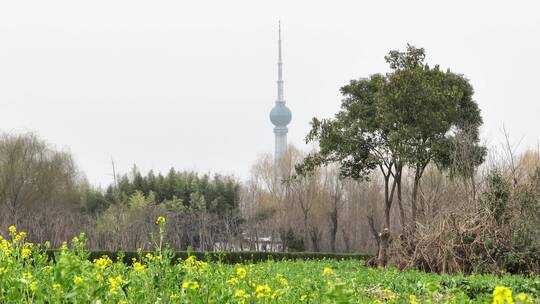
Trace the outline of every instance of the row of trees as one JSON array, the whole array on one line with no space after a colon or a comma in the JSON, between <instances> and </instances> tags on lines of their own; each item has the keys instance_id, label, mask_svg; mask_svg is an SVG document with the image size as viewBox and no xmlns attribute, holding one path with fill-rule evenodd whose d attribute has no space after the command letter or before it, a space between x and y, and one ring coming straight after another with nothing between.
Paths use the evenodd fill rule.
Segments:
<instances>
[{"instance_id":1,"label":"row of trees","mask_svg":"<svg viewBox=\"0 0 540 304\"><path fill-rule=\"evenodd\" d=\"M54 246L59 246L62 242L84 230L90 237L90 247L102 249L126 249L147 248L151 243L151 233L155 228L154 220L159 215L169 216L169 241L176 249L185 249L189 246L202 250L212 250L215 242L238 236L241 220L239 213L240 183L233 177L170 170L167 175L155 174L151 171L143 176L135 166L131 173L115 177L115 182L104 191L91 186L77 168L69 152L59 151L32 133L15 135L3 134L0 139L0 232L10 225L16 225L28 232L37 243L51 241Z\"/></svg>"},{"instance_id":2,"label":"row of trees","mask_svg":"<svg viewBox=\"0 0 540 304\"><path fill-rule=\"evenodd\" d=\"M213 250L218 243L221 250L261 249L258 243L261 237L273 236L273 241L282 243L282 250L371 252L376 249L368 222L356 220L370 216L378 223L377 206L371 203L379 195L377 185L341 179L337 167L321 169L309 178L292 178L295 173L294 165L302 161L305 155L293 147L277 169L271 155L265 155L254 165L251 178L243 184L232 177L171 170L165 175L151 172L143 174L135 167L127 174L117 176L112 184L104 190L91 187L77 168L69 152L59 151L33 134L4 135L0 139L0 191L1 230L6 234L7 227L13 224L28 232L36 243L50 241L55 246L60 246L61 242L83 231L89 235L89 246L96 249L125 250L149 247L156 228L154 221L159 214L167 217L168 242L176 249L185 249L189 246L199 250ZM277 177L276 169L286 175Z\"/></svg>"},{"instance_id":3,"label":"row of trees","mask_svg":"<svg viewBox=\"0 0 540 304\"><path fill-rule=\"evenodd\" d=\"M200 250L212 250L217 242L229 241L239 236L239 227L242 221L239 210L240 183L232 177L216 175L200 175L193 172L184 172L171 169L167 175L155 174L151 171L143 176L135 166L129 175L120 176L115 184L109 186L105 193L89 190L82 209L95 219L95 231L102 243L96 247L109 249L144 248L150 244L151 232L155 226L153 220L159 215L165 215L168 219L169 244L175 248L185 250L188 246ZM110 244L115 244L114 248Z\"/></svg>"},{"instance_id":4,"label":"row of trees","mask_svg":"<svg viewBox=\"0 0 540 304\"><path fill-rule=\"evenodd\" d=\"M282 242L287 250L310 251L375 253L377 248L373 234L375 227L380 221L381 208L377 203L381 197L380 182L376 179L369 183L342 177L336 165L318 168L306 176L296 174L295 166L303 161L307 154L290 145L287 154L276 163L272 155L263 154L254 165L249 179L244 186L241 199L243 216L247 224L245 230L249 237L254 240L265 235Z\"/></svg>"}]
</instances>

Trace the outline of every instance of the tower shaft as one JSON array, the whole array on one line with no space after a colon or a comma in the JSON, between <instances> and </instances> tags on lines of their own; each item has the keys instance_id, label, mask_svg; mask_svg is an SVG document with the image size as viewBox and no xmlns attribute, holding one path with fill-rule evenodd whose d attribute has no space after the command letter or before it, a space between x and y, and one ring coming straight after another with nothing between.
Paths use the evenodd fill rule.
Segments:
<instances>
[{"instance_id":1,"label":"tower shaft","mask_svg":"<svg viewBox=\"0 0 540 304\"><path fill-rule=\"evenodd\" d=\"M275 140L275 157L276 161L280 159L287 151L287 138L288 128L286 127L276 127L274 128Z\"/></svg>"}]
</instances>

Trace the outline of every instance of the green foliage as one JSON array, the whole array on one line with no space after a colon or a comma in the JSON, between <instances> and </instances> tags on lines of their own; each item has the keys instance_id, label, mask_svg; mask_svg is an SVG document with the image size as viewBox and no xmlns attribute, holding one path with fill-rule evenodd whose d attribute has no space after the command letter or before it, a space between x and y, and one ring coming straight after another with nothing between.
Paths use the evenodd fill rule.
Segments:
<instances>
[{"instance_id":1,"label":"green foliage","mask_svg":"<svg viewBox=\"0 0 540 304\"><path fill-rule=\"evenodd\" d=\"M2 214L1 223L5 220L13 222L17 220L30 210L35 209L55 209L76 207L80 204L79 195L79 184L80 178L79 173L70 153L54 149L50 144L31 133L13 135L0 132L0 210Z\"/></svg>"},{"instance_id":2,"label":"green foliage","mask_svg":"<svg viewBox=\"0 0 540 304\"><path fill-rule=\"evenodd\" d=\"M540 268L540 232L538 228L540 224L540 188L537 187L539 176L534 174L529 181L512 186L509 179L501 170L494 170L488 175L486 188L480 200L481 208L486 209L489 217L484 222L490 221L491 226L490 230L491 236L479 239L477 235L475 242L479 242L487 252L479 251L475 253L478 259L477 267L481 266L483 261L487 271L493 271L499 269L512 273L523 273L538 272Z\"/></svg>"},{"instance_id":3,"label":"green foliage","mask_svg":"<svg viewBox=\"0 0 540 304\"><path fill-rule=\"evenodd\" d=\"M494 170L496 171L492 172L488 178L488 190L484 194L484 201L487 206L489 210L493 215L496 221L499 225L504 223L508 221L510 214L510 206L511 190L509 182L506 180L500 171Z\"/></svg>"},{"instance_id":4,"label":"green foliage","mask_svg":"<svg viewBox=\"0 0 540 304\"><path fill-rule=\"evenodd\" d=\"M348 254L312 252L274 252L252 251L228 252L209 252L187 251L175 251L172 253L173 261L182 260L190 256L194 256L200 260L210 262L220 262L225 264L248 263L258 263L270 261L293 260L319 260L323 259L330 260L365 260L371 258L371 255L363 254ZM88 251L88 258L90 261L105 256L114 261L121 260L124 264L132 265L134 259L154 252L148 251L143 251L139 252L135 251L94 251ZM58 250L48 250L46 252L50 259L53 259L62 251Z\"/></svg>"},{"instance_id":5,"label":"green foliage","mask_svg":"<svg viewBox=\"0 0 540 304\"><path fill-rule=\"evenodd\" d=\"M25 235L16 232L13 228L0 247L0 302L5 303L300 303L481 303L495 302L502 297L517 303L532 303L540 298L540 279L536 277L505 276L499 277L490 275L456 276L429 274L416 271L399 271L395 269L367 268L356 259L326 259L319 255L316 260L267 259L256 264L244 260L240 263L223 263L223 258L214 259L208 255L198 258L192 255L176 256L170 251L159 247L152 253L137 252L128 263L123 263L128 254L113 257L92 255L85 251L85 236L81 235L54 254L54 260L50 259L44 248L38 248L25 242ZM164 219L156 223L163 229Z\"/></svg>"},{"instance_id":6,"label":"green foliage","mask_svg":"<svg viewBox=\"0 0 540 304\"><path fill-rule=\"evenodd\" d=\"M385 75L376 74L366 78L352 81L340 89L344 97L340 110L333 119L312 119L312 128L305 140L319 142L319 152L311 155L297 168L300 173L308 172L317 166L337 161L341 166L342 175L357 178L364 177L377 166L383 164L389 167L393 163L405 163L417 168L424 168L432 159L451 162L452 156L438 157L437 152L454 154L448 150L455 147L449 143L456 134L467 131L476 135L482 122L478 106L472 98L473 90L467 79L453 72L440 70L438 66L431 68L424 63L425 55L424 50L408 45L407 52L392 51L385 58L393 71ZM477 145L477 135L472 144Z\"/></svg>"},{"instance_id":7,"label":"green foliage","mask_svg":"<svg viewBox=\"0 0 540 304\"><path fill-rule=\"evenodd\" d=\"M284 244L290 252L301 252L305 250L304 238L296 233L290 228L287 232L285 240L285 244Z\"/></svg>"},{"instance_id":8,"label":"green foliage","mask_svg":"<svg viewBox=\"0 0 540 304\"><path fill-rule=\"evenodd\" d=\"M100 189L94 188L87 184L83 184L81 187L81 207L82 211L88 213L93 214L102 212L110 206L110 202L105 196Z\"/></svg>"},{"instance_id":9,"label":"green foliage","mask_svg":"<svg viewBox=\"0 0 540 304\"><path fill-rule=\"evenodd\" d=\"M129 175L124 175L119 178L117 188L113 185L109 186L105 195L106 200L113 202L127 202L131 204L133 199L141 199L144 197L153 201L158 205L164 204L170 211L181 210L185 207L201 211L206 211L216 214L224 214L233 212L237 212L239 200L239 192L240 186L238 181L231 177L216 175L211 178L209 175L199 175L193 172L182 172L171 169L166 176L159 174L157 176L151 171L145 176L141 175L138 169L134 167ZM139 198L133 198L134 194Z\"/></svg>"}]
</instances>

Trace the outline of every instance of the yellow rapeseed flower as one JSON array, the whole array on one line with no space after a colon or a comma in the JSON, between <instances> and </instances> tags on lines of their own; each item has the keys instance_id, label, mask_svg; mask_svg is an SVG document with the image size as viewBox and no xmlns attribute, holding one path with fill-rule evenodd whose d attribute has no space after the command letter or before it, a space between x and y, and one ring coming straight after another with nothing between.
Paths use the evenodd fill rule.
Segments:
<instances>
[{"instance_id":1,"label":"yellow rapeseed flower","mask_svg":"<svg viewBox=\"0 0 540 304\"><path fill-rule=\"evenodd\" d=\"M24 248L21 250L21 254L23 258L29 257L32 253L32 250L28 248Z\"/></svg>"},{"instance_id":2,"label":"yellow rapeseed flower","mask_svg":"<svg viewBox=\"0 0 540 304\"><path fill-rule=\"evenodd\" d=\"M517 295L517 300L520 302L518 303L531 304L533 303L533 298L523 293L521 293Z\"/></svg>"},{"instance_id":3,"label":"yellow rapeseed flower","mask_svg":"<svg viewBox=\"0 0 540 304\"><path fill-rule=\"evenodd\" d=\"M512 297L512 293L511 289L508 288L503 286L496 286L493 292L493 304L513 304L514 302Z\"/></svg>"},{"instance_id":4,"label":"yellow rapeseed flower","mask_svg":"<svg viewBox=\"0 0 540 304\"><path fill-rule=\"evenodd\" d=\"M238 277L243 278L247 275L247 272L245 268L241 267L239 267L238 269L237 267L236 273Z\"/></svg>"},{"instance_id":5,"label":"yellow rapeseed flower","mask_svg":"<svg viewBox=\"0 0 540 304\"><path fill-rule=\"evenodd\" d=\"M195 268L199 270L203 270L206 269L207 265L207 262L201 261L196 261L195 264Z\"/></svg>"},{"instance_id":6,"label":"yellow rapeseed flower","mask_svg":"<svg viewBox=\"0 0 540 304\"><path fill-rule=\"evenodd\" d=\"M233 277L229 279L226 282L226 283L231 285L235 285L239 283L238 279L235 277Z\"/></svg>"},{"instance_id":7,"label":"yellow rapeseed flower","mask_svg":"<svg viewBox=\"0 0 540 304\"><path fill-rule=\"evenodd\" d=\"M185 262L188 264L193 265L196 261L196 257L194 256L188 256L190 257L186 258Z\"/></svg>"},{"instance_id":8,"label":"yellow rapeseed flower","mask_svg":"<svg viewBox=\"0 0 540 304\"><path fill-rule=\"evenodd\" d=\"M140 263L140 262L137 262L133 263L133 268L135 272L137 272L142 273L146 271L146 266Z\"/></svg>"},{"instance_id":9,"label":"yellow rapeseed flower","mask_svg":"<svg viewBox=\"0 0 540 304\"><path fill-rule=\"evenodd\" d=\"M271 292L271 288L267 285L258 285L255 291L256 298L264 298L269 297Z\"/></svg>"},{"instance_id":10,"label":"yellow rapeseed flower","mask_svg":"<svg viewBox=\"0 0 540 304\"><path fill-rule=\"evenodd\" d=\"M6 255L10 255L13 253L12 244L8 241L4 239L0 241L0 251L4 253Z\"/></svg>"},{"instance_id":11,"label":"yellow rapeseed flower","mask_svg":"<svg viewBox=\"0 0 540 304\"><path fill-rule=\"evenodd\" d=\"M119 275L114 278L109 278L109 282L111 286L111 287L115 287L120 286L123 284L123 279L121 275Z\"/></svg>"},{"instance_id":12,"label":"yellow rapeseed flower","mask_svg":"<svg viewBox=\"0 0 540 304\"><path fill-rule=\"evenodd\" d=\"M334 272L331 268L327 267L324 267L323 272L324 275L330 275L334 274Z\"/></svg>"},{"instance_id":13,"label":"yellow rapeseed flower","mask_svg":"<svg viewBox=\"0 0 540 304\"><path fill-rule=\"evenodd\" d=\"M54 283L52 286L53 290L59 290L61 287L61 285L57 283Z\"/></svg>"},{"instance_id":14,"label":"yellow rapeseed flower","mask_svg":"<svg viewBox=\"0 0 540 304\"><path fill-rule=\"evenodd\" d=\"M11 235L15 235L17 231L16 227L14 225L10 225L12 226L9 226L8 230Z\"/></svg>"},{"instance_id":15,"label":"yellow rapeseed flower","mask_svg":"<svg viewBox=\"0 0 540 304\"><path fill-rule=\"evenodd\" d=\"M24 272L26 273L23 273L23 279L30 280L33 278L32 274L28 272Z\"/></svg>"},{"instance_id":16,"label":"yellow rapeseed flower","mask_svg":"<svg viewBox=\"0 0 540 304\"><path fill-rule=\"evenodd\" d=\"M17 234L16 234L14 239L14 243L17 243L24 240L25 239L27 235L26 232L21 232ZM15 234L14 232L13 234Z\"/></svg>"},{"instance_id":17,"label":"yellow rapeseed flower","mask_svg":"<svg viewBox=\"0 0 540 304\"><path fill-rule=\"evenodd\" d=\"M118 288L120 288L124 282L123 283L123 279L121 275L118 275L117 277L111 278L108 279L108 283L110 287L110 293L114 295L116 295L118 292Z\"/></svg>"},{"instance_id":18,"label":"yellow rapeseed flower","mask_svg":"<svg viewBox=\"0 0 540 304\"><path fill-rule=\"evenodd\" d=\"M166 223L166 221L165 217L161 216L159 216L158 218L157 216L156 223L156 224L161 225Z\"/></svg>"},{"instance_id":19,"label":"yellow rapeseed flower","mask_svg":"<svg viewBox=\"0 0 540 304\"><path fill-rule=\"evenodd\" d=\"M23 258L27 258L28 257L32 254L32 250L25 248L24 247L21 251L21 255Z\"/></svg>"},{"instance_id":20,"label":"yellow rapeseed flower","mask_svg":"<svg viewBox=\"0 0 540 304\"><path fill-rule=\"evenodd\" d=\"M247 293L242 289L238 289L240 290L236 290L234 294L234 297L239 298L247 299L251 297L251 295Z\"/></svg>"},{"instance_id":21,"label":"yellow rapeseed flower","mask_svg":"<svg viewBox=\"0 0 540 304\"><path fill-rule=\"evenodd\" d=\"M182 284L182 288L185 289L198 289L199 287L199 283L196 281L184 281Z\"/></svg>"},{"instance_id":22,"label":"yellow rapeseed flower","mask_svg":"<svg viewBox=\"0 0 540 304\"><path fill-rule=\"evenodd\" d=\"M112 264L112 260L107 256L106 257L105 255L98 259L94 259L94 264L99 268L103 270L104 269L108 266Z\"/></svg>"},{"instance_id":23,"label":"yellow rapeseed flower","mask_svg":"<svg viewBox=\"0 0 540 304\"><path fill-rule=\"evenodd\" d=\"M74 284L77 285L81 284L83 280L81 277L77 276L75 276L73 280Z\"/></svg>"},{"instance_id":24,"label":"yellow rapeseed flower","mask_svg":"<svg viewBox=\"0 0 540 304\"><path fill-rule=\"evenodd\" d=\"M302 302L303 302L307 299L307 295L303 294L305 295L301 295L299 300Z\"/></svg>"},{"instance_id":25,"label":"yellow rapeseed flower","mask_svg":"<svg viewBox=\"0 0 540 304\"><path fill-rule=\"evenodd\" d=\"M409 303L412 304L416 304L418 303L417 300L416 296L414 294L410 294L412 295L409 295Z\"/></svg>"}]
</instances>

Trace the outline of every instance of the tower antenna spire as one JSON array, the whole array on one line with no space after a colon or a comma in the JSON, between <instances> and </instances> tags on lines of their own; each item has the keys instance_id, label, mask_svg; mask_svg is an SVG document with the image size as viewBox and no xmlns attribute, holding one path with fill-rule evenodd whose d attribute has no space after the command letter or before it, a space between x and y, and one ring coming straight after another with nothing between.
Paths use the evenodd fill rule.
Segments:
<instances>
[{"instance_id":1,"label":"tower antenna spire","mask_svg":"<svg viewBox=\"0 0 540 304\"><path fill-rule=\"evenodd\" d=\"M282 69L282 50L281 29L281 23L279 19L278 21L278 82L277 80L278 88L278 92L277 101L280 102L284 102L283 84Z\"/></svg>"}]
</instances>

